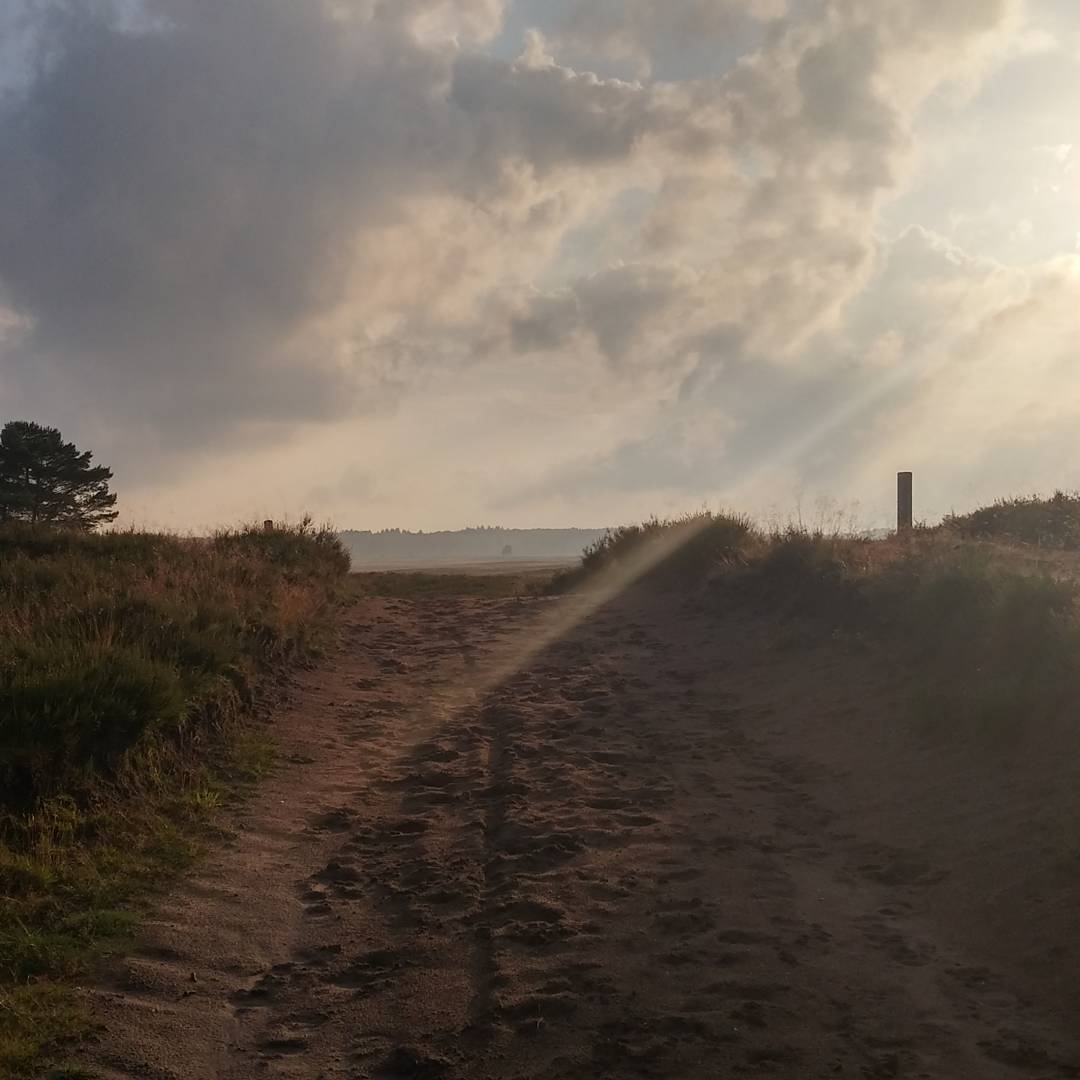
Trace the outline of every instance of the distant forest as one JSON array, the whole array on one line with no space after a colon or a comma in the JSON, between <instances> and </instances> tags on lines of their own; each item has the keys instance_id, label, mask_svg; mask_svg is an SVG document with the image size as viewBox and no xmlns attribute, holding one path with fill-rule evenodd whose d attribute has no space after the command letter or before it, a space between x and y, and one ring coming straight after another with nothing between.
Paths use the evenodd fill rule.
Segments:
<instances>
[{"instance_id":1,"label":"distant forest","mask_svg":"<svg viewBox=\"0 0 1080 1080\"><path fill-rule=\"evenodd\" d=\"M366 531L343 531L340 536L357 564L459 560L484 560L504 558L527 558L538 559L579 556L584 548L604 535L607 529L534 529L518 530L493 527L480 527L451 532L416 533L393 529L376 532Z\"/></svg>"}]
</instances>

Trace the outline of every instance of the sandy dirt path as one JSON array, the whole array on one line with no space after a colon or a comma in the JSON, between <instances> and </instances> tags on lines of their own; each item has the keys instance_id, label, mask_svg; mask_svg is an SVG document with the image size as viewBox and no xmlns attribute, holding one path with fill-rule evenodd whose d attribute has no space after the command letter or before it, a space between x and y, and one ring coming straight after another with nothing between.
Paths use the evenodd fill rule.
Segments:
<instances>
[{"instance_id":1,"label":"sandy dirt path","mask_svg":"<svg viewBox=\"0 0 1080 1080\"><path fill-rule=\"evenodd\" d=\"M275 720L288 763L241 813L233 840L167 900L130 957L87 996L101 1023L86 1064L106 1080L122 1078L532 1078L780 1076L794 1078L1060 1078L1080 1076L1073 904L1048 893L1037 917L1024 907L1043 886L1028 877L988 899L979 874L999 877L1033 821L1056 821L1063 804L1027 807L1024 828L986 825L1003 815L984 799L967 815L926 810L963 802L964 784L927 766L949 756L907 738L885 702L892 677L840 645L783 640L753 619L725 620L678 602L631 596L608 605L535 654L525 647L574 602L481 599L361 600L347 613L340 648L321 669L302 675L293 706ZM1052 842L1075 862L1065 834Z\"/></svg>"}]
</instances>

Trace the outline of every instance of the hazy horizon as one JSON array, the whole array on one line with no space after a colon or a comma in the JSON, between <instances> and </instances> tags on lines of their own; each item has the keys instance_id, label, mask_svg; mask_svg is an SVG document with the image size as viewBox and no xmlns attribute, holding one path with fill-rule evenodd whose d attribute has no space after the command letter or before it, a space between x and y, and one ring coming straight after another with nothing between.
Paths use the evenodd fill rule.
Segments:
<instances>
[{"instance_id":1,"label":"hazy horizon","mask_svg":"<svg viewBox=\"0 0 1080 1080\"><path fill-rule=\"evenodd\" d=\"M1001 496L1080 487L1080 402L1072 353L1080 328L1080 11L1064 0L399 0L242 0L219 6L197 0L10 1L0 14L0 416L54 425L114 471L122 523L195 531L234 521L315 516L343 528L594 527L712 507L789 518L826 496L864 529L891 523L896 471L915 470L917 517L932 521Z\"/></svg>"}]
</instances>

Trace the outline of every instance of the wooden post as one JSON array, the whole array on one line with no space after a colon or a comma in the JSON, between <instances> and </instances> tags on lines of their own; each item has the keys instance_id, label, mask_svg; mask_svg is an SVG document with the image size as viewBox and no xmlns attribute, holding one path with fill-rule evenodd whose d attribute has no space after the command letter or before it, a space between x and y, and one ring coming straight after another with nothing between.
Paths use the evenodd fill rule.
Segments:
<instances>
[{"instance_id":1,"label":"wooden post","mask_svg":"<svg viewBox=\"0 0 1080 1080\"><path fill-rule=\"evenodd\" d=\"M899 472L898 477L897 518L897 530L899 534L906 534L911 532L913 528L913 474L909 472Z\"/></svg>"},{"instance_id":2,"label":"wooden post","mask_svg":"<svg viewBox=\"0 0 1080 1080\"><path fill-rule=\"evenodd\" d=\"M274 523L272 519L268 519L264 521L264 531L269 533L273 531L274 527Z\"/></svg>"}]
</instances>

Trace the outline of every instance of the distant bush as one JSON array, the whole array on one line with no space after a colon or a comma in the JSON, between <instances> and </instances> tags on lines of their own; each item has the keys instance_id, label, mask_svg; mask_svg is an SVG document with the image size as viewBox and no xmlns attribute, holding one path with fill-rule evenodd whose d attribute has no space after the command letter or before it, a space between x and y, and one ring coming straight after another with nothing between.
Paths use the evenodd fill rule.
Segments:
<instances>
[{"instance_id":1,"label":"distant bush","mask_svg":"<svg viewBox=\"0 0 1080 1080\"><path fill-rule=\"evenodd\" d=\"M736 593L767 603L774 610L788 614L822 614L834 619L850 620L860 612L865 601L864 592L865 573L872 542L850 537L840 536L790 526L772 533L756 550L754 556L728 583Z\"/></svg>"},{"instance_id":2,"label":"distant bush","mask_svg":"<svg viewBox=\"0 0 1080 1080\"><path fill-rule=\"evenodd\" d=\"M952 515L946 518L943 524L946 529L966 538L1025 543L1066 550L1080 550L1080 493L1068 493L1059 491L1047 499L1035 496L1003 499L965 515Z\"/></svg>"},{"instance_id":3,"label":"distant bush","mask_svg":"<svg viewBox=\"0 0 1080 1080\"><path fill-rule=\"evenodd\" d=\"M635 580L646 579L656 582L690 581L722 565L743 559L751 548L761 540L760 534L748 518L738 515L703 511L673 519L652 519L641 524L625 526L609 531L585 549L580 566L557 577L552 588L561 591L587 582L603 572L624 572Z\"/></svg>"},{"instance_id":4,"label":"distant bush","mask_svg":"<svg viewBox=\"0 0 1080 1080\"><path fill-rule=\"evenodd\" d=\"M278 527L268 530L260 526L247 526L239 529L218 531L212 539L212 547L219 553L245 558L255 556L268 560L278 571L300 576L304 581L324 577L332 578L349 573L350 557L338 533L328 526L316 526L310 517L305 517L299 524L289 527Z\"/></svg>"}]
</instances>

